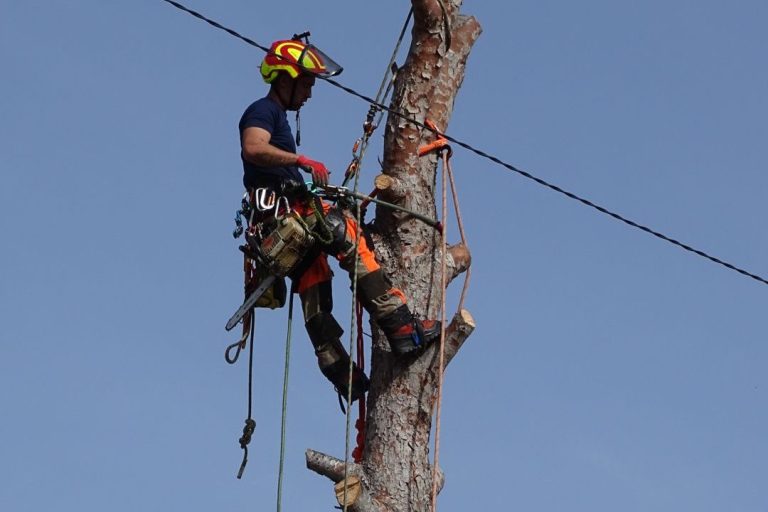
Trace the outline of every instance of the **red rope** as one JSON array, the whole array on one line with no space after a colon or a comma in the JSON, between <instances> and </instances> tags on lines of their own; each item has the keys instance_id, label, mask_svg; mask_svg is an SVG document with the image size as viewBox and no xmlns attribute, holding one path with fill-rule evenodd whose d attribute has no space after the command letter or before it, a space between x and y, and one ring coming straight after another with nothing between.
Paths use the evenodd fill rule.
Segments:
<instances>
[{"instance_id":1,"label":"red rope","mask_svg":"<svg viewBox=\"0 0 768 512\"><path fill-rule=\"evenodd\" d=\"M353 460L357 463L362 462L365 442L365 429L366 407L365 396L359 400L359 416L355 423L355 427L357 431L356 440L357 444L352 453ZM356 305L357 322L357 364L362 372L365 368L364 359L364 344L362 320L363 314L363 307L359 300Z\"/></svg>"}]
</instances>

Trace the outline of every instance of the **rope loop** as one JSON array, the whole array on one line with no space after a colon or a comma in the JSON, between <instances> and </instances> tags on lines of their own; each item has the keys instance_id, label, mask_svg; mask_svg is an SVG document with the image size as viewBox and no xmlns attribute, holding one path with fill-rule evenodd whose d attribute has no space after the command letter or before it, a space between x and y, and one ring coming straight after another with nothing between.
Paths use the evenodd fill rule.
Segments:
<instances>
[{"instance_id":1,"label":"rope loop","mask_svg":"<svg viewBox=\"0 0 768 512\"><path fill-rule=\"evenodd\" d=\"M245 342L241 341L238 341L228 346L225 351L225 359L228 364L235 364L237 361L241 352L245 347ZM234 354L231 353L235 350Z\"/></svg>"}]
</instances>

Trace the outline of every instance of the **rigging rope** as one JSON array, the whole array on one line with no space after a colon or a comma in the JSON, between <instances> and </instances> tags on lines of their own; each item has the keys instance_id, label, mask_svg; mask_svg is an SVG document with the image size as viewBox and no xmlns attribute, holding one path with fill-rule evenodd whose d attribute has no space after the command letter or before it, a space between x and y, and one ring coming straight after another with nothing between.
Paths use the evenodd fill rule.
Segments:
<instances>
[{"instance_id":1,"label":"rigging rope","mask_svg":"<svg viewBox=\"0 0 768 512\"><path fill-rule=\"evenodd\" d=\"M459 201L453 173L450 161L451 154L450 149L443 153L443 172L447 172L453 198L454 205L454 209L457 219L457 223L463 247L469 248L460 211ZM466 295L469 286L471 275L471 263L466 267L464 281L457 309L458 314L463 308ZM446 223L445 218L442 223Z\"/></svg>"},{"instance_id":2,"label":"rigging rope","mask_svg":"<svg viewBox=\"0 0 768 512\"><path fill-rule=\"evenodd\" d=\"M644 225L623 216L587 199L547 181L504 161L499 158L447 134L442 134L446 139L473 153L554 191L613 218L629 226L637 229L740 274L762 283L768 285L768 279L739 267ZM413 124L423 129L432 130L423 123L396 109L386 106L363 94L332 79L317 75L320 79L341 90ZM241 40L250 45L269 53L269 49L234 31L173 0L161 0Z\"/></svg>"},{"instance_id":3,"label":"rigging rope","mask_svg":"<svg viewBox=\"0 0 768 512\"><path fill-rule=\"evenodd\" d=\"M447 238L447 185L449 180L456 215L463 246L468 250L468 246L461 215L457 192L450 162L452 150L447 140L432 120L426 119L425 124L438 135L435 140L419 148L418 155L423 156L433 152L442 153L441 193L441 238L441 328L439 342L439 361L437 369L437 386L434 461L432 471L432 486L431 495L432 511L437 512L437 480L439 465L442 395L445 364L446 305L447 281L447 255L448 251ZM458 307L457 313L462 310L469 283L471 265L468 265Z\"/></svg>"},{"instance_id":4,"label":"rigging rope","mask_svg":"<svg viewBox=\"0 0 768 512\"><path fill-rule=\"evenodd\" d=\"M451 150L449 146L443 144L438 150L444 154L443 169L441 176L441 220L443 228L441 232L441 321L439 344L439 357L437 371L437 389L435 429L434 456L432 472L432 484L431 495L432 511L437 512L437 479L439 464L439 460L443 379L445 363L446 302L447 282L447 189L447 169L445 165L449 157ZM440 134L436 142L441 142ZM465 288L467 282L465 279Z\"/></svg>"},{"instance_id":5,"label":"rigging rope","mask_svg":"<svg viewBox=\"0 0 768 512\"><path fill-rule=\"evenodd\" d=\"M294 294L291 289L290 294L288 316L288 322L286 339L285 360L283 386L281 423L281 439L278 480L277 497L277 512L282 511L282 488L284 469L286 438L287 402L289 375L291 341L293 318Z\"/></svg>"}]
</instances>

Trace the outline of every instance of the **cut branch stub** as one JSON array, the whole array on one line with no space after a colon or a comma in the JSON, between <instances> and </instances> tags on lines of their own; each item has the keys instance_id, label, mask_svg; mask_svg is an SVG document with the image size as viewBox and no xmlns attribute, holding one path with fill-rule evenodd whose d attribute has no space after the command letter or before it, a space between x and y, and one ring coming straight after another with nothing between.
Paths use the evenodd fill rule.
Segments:
<instances>
[{"instance_id":1,"label":"cut branch stub","mask_svg":"<svg viewBox=\"0 0 768 512\"><path fill-rule=\"evenodd\" d=\"M462 244L457 244L452 246L448 247L447 256L447 282L449 283L459 275L467 270L471 264L471 254L469 248Z\"/></svg>"},{"instance_id":2,"label":"cut branch stub","mask_svg":"<svg viewBox=\"0 0 768 512\"><path fill-rule=\"evenodd\" d=\"M346 493L346 504L352 512L375 512L383 510L375 501L366 487L364 473L362 467L355 463L349 463L347 469L346 488L345 492L344 470L345 466L344 461L314 450L307 450L305 455L308 469L327 477L335 483L334 492L339 503L343 507Z\"/></svg>"},{"instance_id":3,"label":"cut branch stub","mask_svg":"<svg viewBox=\"0 0 768 512\"><path fill-rule=\"evenodd\" d=\"M374 185L380 197L391 202L397 202L404 197L405 193L400 181L391 175L385 174L379 174L374 180Z\"/></svg>"},{"instance_id":4,"label":"cut branch stub","mask_svg":"<svg viewBox=\"0 0 768 512\"><path fill-rule=\"evenodd\" d=\"M314 450L308 449L305 453L307 468L336 482L343 480L345 472L345 465L344 461ZM355 463L350 463L347 468L347 475L362 475L361 467Z\"/></svg>"},{"instance_id":5,"label":"cut branch stub","mask_svg":"<svg viewBox=\"0 0 768 512\"><path fill-rule=\"evenodd\" d=\"M476 327L475 321L467 309L463 309L455 315L447 329L445 343L445 365L447 366Z\"/></svg>"}]
</instances>

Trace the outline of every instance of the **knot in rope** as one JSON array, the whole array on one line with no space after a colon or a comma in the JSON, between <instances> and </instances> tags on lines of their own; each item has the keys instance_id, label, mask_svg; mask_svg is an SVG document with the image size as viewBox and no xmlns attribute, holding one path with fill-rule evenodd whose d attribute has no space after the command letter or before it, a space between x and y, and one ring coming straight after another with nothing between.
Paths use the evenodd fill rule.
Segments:
<instances>
[{"instance_id":1,"label":"knot in rope","mask_svg":"<svg viewBox=\"0 0 768 512\"><path fill-rule=\"evenodd\" d=\"M240 436L239 442L242 449L247 449L247 445L251 442L252 436L255 430L256 424L255 420L249 418L245 420L245 425L243 429L243 434L241 438Z\"/></svg>"},{"instance_id":2,"label":"knot in rope","mask_svg":"<svg viewBox=\"0 0 768 512\"><path fill-rule=\"evenodd\" d=\"M237 476L238 479L241 479L248 460L248 445L250 442L255 429L256 423L251 417L245 420L245 426L243 429L243 435L239 438L240 447L244 450L243 457Z\"/></svg>"}]
</instances>

